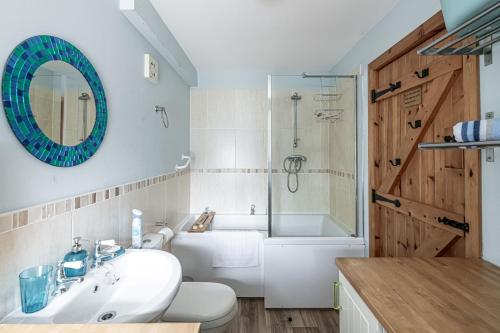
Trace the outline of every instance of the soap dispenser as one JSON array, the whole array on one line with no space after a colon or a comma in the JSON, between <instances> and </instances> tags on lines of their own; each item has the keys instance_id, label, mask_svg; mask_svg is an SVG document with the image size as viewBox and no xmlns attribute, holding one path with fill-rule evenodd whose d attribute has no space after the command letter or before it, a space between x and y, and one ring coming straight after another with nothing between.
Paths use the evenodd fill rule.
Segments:
<instances>
[{"instance_id":1,"label":"soap dispenser","mask_svg":"<svg viewBox=\"0 0 500 333\"><path fill-rule=\"evenodd\" d=\"M73 240L73 244L71 252L67 253L64 258L64 270L66 277L77 277L86 275L87 266L88 254L86 250L82 248L81 237L74 237Z\"/></svg>"}]
</instances>

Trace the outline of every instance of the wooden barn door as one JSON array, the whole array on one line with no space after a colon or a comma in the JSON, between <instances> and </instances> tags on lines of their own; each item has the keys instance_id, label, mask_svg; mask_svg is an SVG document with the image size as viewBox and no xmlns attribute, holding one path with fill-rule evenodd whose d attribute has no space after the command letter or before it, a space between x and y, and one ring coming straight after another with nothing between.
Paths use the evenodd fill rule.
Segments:
<instances>
[{"instance_id":1,"label":"wooden barn door","mask_svg":"<svg viewBox=\"0 0 500 333\"><path fill-rule=\"evenodd\" d=\"M475 150L440 150L422 151L417 149L418 142L444 142L446 136L452 135L452 127L456 122L480 118L479 99L478 56L419 56L416 51L445 32L442 14L438 13L374 61L369 66L369 169L371 194L370 215L370 256L445 256L480 257L481 251L480 153Z\"/></svg>"}]
</instances>

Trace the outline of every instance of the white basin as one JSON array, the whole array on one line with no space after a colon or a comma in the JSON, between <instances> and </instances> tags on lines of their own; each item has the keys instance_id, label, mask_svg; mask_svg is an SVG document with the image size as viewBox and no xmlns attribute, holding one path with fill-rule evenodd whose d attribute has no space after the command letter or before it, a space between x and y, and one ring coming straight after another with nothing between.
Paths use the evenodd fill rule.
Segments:
<instances>
[{"instance_id":1,"label":"white basin","mask_svg":"<svg viewBox=\"0 0 500 333\"><path fill-rule=\"evenodd\" d=\"M173 300L180 286L182 278L181 266L176 257L167 252L154 250L127 250L125 254L107 263L102 267L90 270L82 283L74 283L66 293L54 297L44 309L32 314L25 314L19 309L13 312L3 319L1 323L53 323L57 324L72 323L145 323L155 321L163 314ZM118 279L115 283L114 276Z\"/></svg>"}]
</instances>

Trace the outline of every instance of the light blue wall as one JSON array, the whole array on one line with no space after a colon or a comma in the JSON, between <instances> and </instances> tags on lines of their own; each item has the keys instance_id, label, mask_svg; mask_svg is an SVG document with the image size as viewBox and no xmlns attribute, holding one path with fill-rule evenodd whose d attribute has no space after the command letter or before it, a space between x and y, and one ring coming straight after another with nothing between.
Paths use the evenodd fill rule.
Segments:
<instances>
[{"instance_id":1,"label":"light blue wall","mask_svg":"<svg viewBox=\"0 0 500 333\"><path fill-rule=\"evenodd\" d=\"M495 149L496 157L496 162L486 162L485 153L482 153L482 177L483 231L483 258L500 266L500 207L499 203L500 193L500 149ZM499 92L500 84L500 45L496 44L493 48L493 64L485 67L481 58L480 78L481 110L484 119L486 112L495 112L495 117L500 118L500 96Z\"/></svg>"},{"instance_id":2,"label":"light blue wall","mask_svg":"<svg viewBox=\"0 0 500 333\"><path fill-rule=\"evenodd\" d=\"M367 65L378 56L430 17L441 8L438 0L422 0L418 1L400 0L393 10L378 24L332 69L332 73L349 73L355 70L361 72L358 89L358 125L361 136L358 140L359 156L359 174L363 175L360 186L363 193L364 221L365 235L368 235L368 177L367 162L368 154L367 150L368 144L367 130L368 108ZM482 157L483 196L483 257L500 266L500 243L498 239L500 232L500 209L498 203L500 184L500 162L486 163L484 153ZM482 58L480 71L481 81L481 106L483 117L486 112L494 111L496 116L500 118L500 95L498 94L500 73L500 44L494 47L494 64L484 68ZM499 154L496 161L500 160ZM498 155L500 150L496 150Z\"/></svg>"},{"instance_id":3,"label":"light blue wall","mask_svg":"<svg viewBox=\"0 0 500 333\"><path fill-rule=\"evenodd\" d=\"M375 26L332 68L331 73L336 74L350 74L355 73L359 75L358 82L358 140L358 216L364 219L358 223L363 224L365 239L368 246L369 241L368 232L368 205L369 201L368 174L368 130L367 126L368 116L368 87L367 72L368 64L389 48L400 40L433 15L440 10L439 0L421 0L417 1L405 0L400 0L396 6ZM369 247L365 247L368 254Z\"/></svg>"},{"instance_id":4,"label":"light blue wall","mask_svg":"<svg viewBox=\"0 0 500 333\"><path fill-rule=\"evenodd\" d=\"M263 71L251 71L229 70L200 70L198 73L198 87L203 88L211 88L254 89L267 89L267 75L273 72Z\"/></svg>"},{"instance_id":5,"label":"light blue wall","mask_svg":"<svg viewBox=\"0 0 500 333\"><path fill-rule=\"evenodd\" d=\"M0 12L0 63L4 64L11 51L18 43L31 36L41 34L51 34L67 40L79 48L90 60L101 77L108 101L109 119L106 135L102 144L96 155L80 166L69 168L58 168L40 162L25 150L11 131L2 108L0 106L0 212L7 211L147 177L173 170L176 163L180 162L181 153L189 153L189 86L135 29L120 11L118 0L87 0L83 1L53 0L36 1L30 0L3 1ZM152 53L160 63L160 82L156 85L143 79L143 53ZM159 116L153 110L156 104L165 106L169 114L171 127L164 130Z\"/></svg>"}]
</instances>

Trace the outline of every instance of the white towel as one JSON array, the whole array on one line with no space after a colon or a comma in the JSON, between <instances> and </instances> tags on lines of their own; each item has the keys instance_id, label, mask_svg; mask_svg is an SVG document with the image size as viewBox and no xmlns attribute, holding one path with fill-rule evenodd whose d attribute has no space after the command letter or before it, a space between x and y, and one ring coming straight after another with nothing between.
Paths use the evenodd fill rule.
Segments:
<instances>
[{"instance_id":1,"label":"white towel","mask_svg":"<svg viewBox=\"0 0 500 333\"><path fill-rule=\"evenodd\" d=\"M212 259L212 267L254 267L259 265L259 252L263 239L262 234L257 231L212 231L213 254Z\"/></svg>"}]
</instances>

